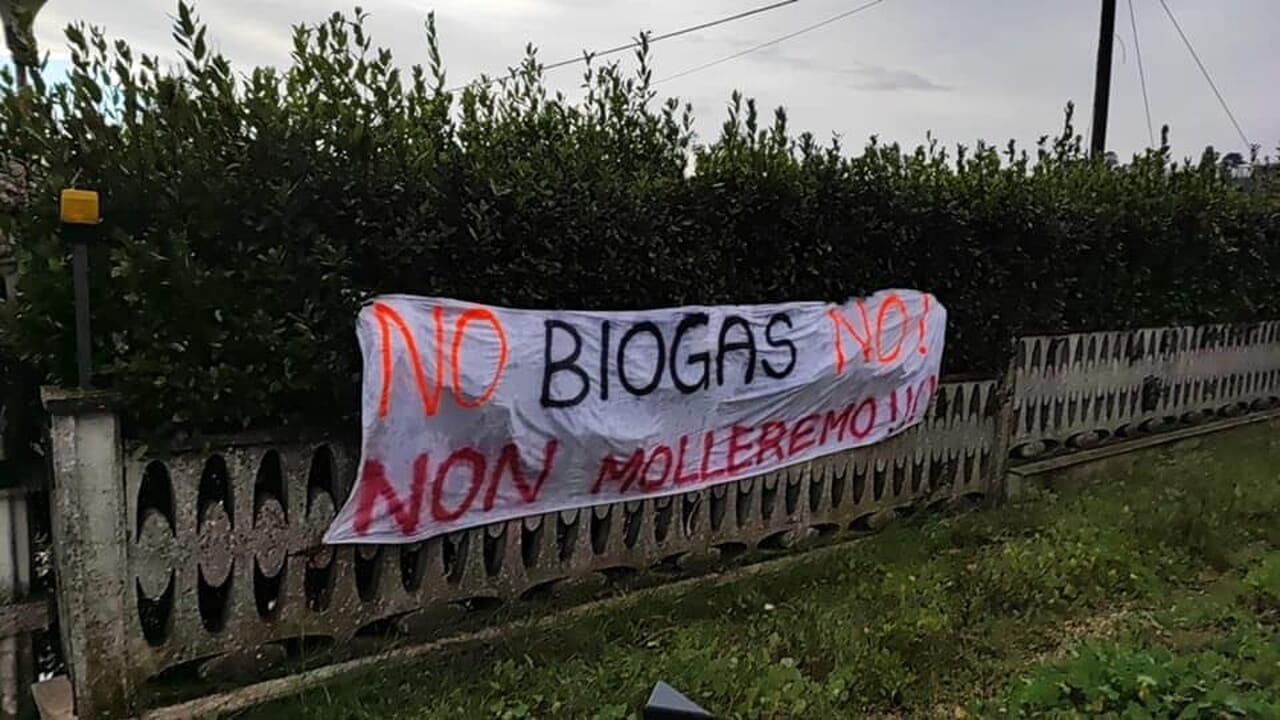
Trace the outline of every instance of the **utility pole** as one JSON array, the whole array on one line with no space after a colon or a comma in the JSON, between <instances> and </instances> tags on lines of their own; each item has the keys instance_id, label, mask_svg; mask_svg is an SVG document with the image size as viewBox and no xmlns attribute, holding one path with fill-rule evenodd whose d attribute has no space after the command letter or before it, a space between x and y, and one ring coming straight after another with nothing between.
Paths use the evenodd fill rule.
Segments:
<instances>
[{"instance_id":1,"label":"utility pole","mask_svg":"<svg viewBox=\"0 0 1280 720\"><path fill-rule=\"evenodd\" d=\"M1106 150L1106 142L1113 49L1115 32L1116 0L1102 0L1102 9L1098 49L1093 110L1093 124L1091 138L1091 154L1096 157L1102 157Z\"/></svg>"}]
</instances>

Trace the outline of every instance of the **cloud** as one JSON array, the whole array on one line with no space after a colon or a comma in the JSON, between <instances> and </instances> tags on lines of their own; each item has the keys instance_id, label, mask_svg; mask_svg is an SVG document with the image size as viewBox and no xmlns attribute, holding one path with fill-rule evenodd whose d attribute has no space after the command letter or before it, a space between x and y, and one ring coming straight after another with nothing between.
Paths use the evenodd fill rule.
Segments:
<instances>
[{"instance_id":1,"label":"cloud","mask_svg":"<svg viewBox=\"0 0 1280 720\"><path fill-rule=\"evenodd\" d=\"M852 65L838 63L832 64L820 59L789 52L777 45L759 49L750 55L754 62L766 64L778 68L785 68L814 75L821 74L838 77L845 86L860 90L882 92L905 91L948 91L952 88L915 71L904 68L855 61ZM727 45L739 48L736 52L755 47L748 43L731 42Z\"/></svg>"},{"instance_id":2,"label":"cloud","mask_svg":"<svg viewBox=\"0 0 1280 720\"><path fill-rule=\"evenodd\" d=\"M851 72L854 77L852 86L859 89L875 91L950 91L951 88L913 71L899 68L892 68L859 62Z\"/></svg>"}]
</instances>

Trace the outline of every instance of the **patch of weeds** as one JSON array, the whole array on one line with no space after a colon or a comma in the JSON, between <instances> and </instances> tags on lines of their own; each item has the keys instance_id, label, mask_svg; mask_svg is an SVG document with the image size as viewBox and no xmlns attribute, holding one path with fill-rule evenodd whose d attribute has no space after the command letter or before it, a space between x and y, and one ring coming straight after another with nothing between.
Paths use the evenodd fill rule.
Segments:
<instances>
[{"instance_id":1,"label":"patch of weeds","mask_svg":"<svg viewBox=\"0 0 1280 720\"><path fill-rule=\"evenodd\" d=\"M852 648L846 657L847 662L837 667L826 679L825 688L832 703L840 707L854 708L864 704L868 706L891 706L900 704L919 678L905 658L895 651L869 643L863 643Z\"/></svg>"},{"instance_id":2,"label":"patch of weeds","mask_svg":"<svg viewBox=\"0 0 1280 720\"><path fill-rule=\"evenodd\" d=\"M1244 582L1251 592L1255 610L1263 621L1273 624L1280 622L1280 551L1274 551L1269 553L1245 575Z\"/></svg>"},{"instance_id":3,"label":"patch of weeds","mask_svg":"<svg viewBox=\"0 0 1280 720\"><path fill-rule=\"evenodd\" d=\"M993 548L980 561L970 564L961 595L967 615L972 618L993 613L1023 613L1031 610L1063 612L1074 606L1090 606L1134 596L1148 588L1151 582L1144 558L1121 533L1085 524L1052 527L1037 537L1008 542Z\"/></svg>"},{"instance_id":4,"label":"patch of weeds","mask_svg":"<svg viewBox=\"0 0 1280 720\"><path fill-rule=\"evenodd\" d=\"M980 705L974 710L981 716L1032 717L1079 717L1280 718L1280 704L1275 693L1274 668L1270 676L1264 671L1267 664L1280 662L1280 647L1259 637L1253 637L1229 651L1175 654L1165 649L1114 644L1081 646L1068 660L1039 668L1034 673L1013 683L998 700Z\"/></svg>"},{"instance_id":5,"label":"patch of weeds","mask_svg":"<svg viewBox=\"0 0 1280 720\"><path fill-rule=\"evenodd\" d=\"M1049 523L1053 516L1052 511L1058 496L1045 491L1036 502L1021 502L1000 508L999 512L974 512L944 520L940 525L946 532L948 544L953 548L960 549L983 547L1018 538L1033 536Z\"/></svg>"},{"instance_id":6,"label":"patch of weeds","mask_svg":"<svg viewBox=\"0 0 1280 720\"><path fill-rule=\"evenodd\" d=\"M1190 589L1175 593L1168 598L1165 606L1148 614L1149 628L1176 650L1199 650L1205 648L1219 635L1256 621L1255 614L1241 603L1248 591L1238 576L1225 576L1206 589Z\"/></svg>"},{"instance_id":7,"label":"patch of weeds","mask_svg":"<svg viewBox=\"0 0 1280 720\"><path fill-rule=\"evenodd\" d=\"M1238 505L1243 491L1239 484L1216 483L1207 475L1200 480L1184 485L1169 485L1147 511L1137 516L1139 532L1145 534L1148 541L1162 548L1174 549L1208 565L1214 570L1223 571L1233 567L1231 548L1237 531L1233 525L1239 516Z\"/></svg>"}]
</instances>

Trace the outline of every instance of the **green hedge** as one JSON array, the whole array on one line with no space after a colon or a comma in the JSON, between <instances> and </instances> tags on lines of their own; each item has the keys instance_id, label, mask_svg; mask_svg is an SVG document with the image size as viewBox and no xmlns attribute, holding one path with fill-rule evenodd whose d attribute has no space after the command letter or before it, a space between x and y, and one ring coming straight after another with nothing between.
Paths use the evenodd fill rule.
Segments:
<instances>
[{"instance_id":1,"label":"green hedge","mask_svg":"<svg viewBox=\"0 0 1280 720\"><path fill-rule=\"evenodd\" d=\"M934 143L909 151L872 140L857 157L788 130L782 110L769 122L736 93L719 139L695 143L688 106L655 98L644 62L634 76L608 66L587 71L585 100L574 102L545 92L533 57L503 82L450 95L429 23L429 65L401 75L388 52L373 47L359 17L339 17L296 31L292 66L241 73L209 50L203 26L182 6L174 29L186 64L178 73L80 26L67 30L75 68L69 84L0 89L0 157L23 158L33 170L32 204L4 209L0 221L20 244L22 300L0 326L7 349L56 384L75 381L69 253L56 223L57 190L72 183L104 192L103 242L94 248L92 285L97 381L123 391L132 420L147 431L190 422L208 429L281 422L328 423L352 417L360 368L352 328L358 304L375 292L434 294L507 305L552 308L636 308L679 304L839 299L895 285L935 292L951 311L947 367L952 372L989 371L1002 365L1010 338L1019 333L1280 317L1280 227L1273 198L1234 189L1211 154L1197 164L1171 164L1167 149L1154 150L1119 168L1086 159L1071 125L1030 152L985 146L949 153Z\"/></svg>"}]
</instances>

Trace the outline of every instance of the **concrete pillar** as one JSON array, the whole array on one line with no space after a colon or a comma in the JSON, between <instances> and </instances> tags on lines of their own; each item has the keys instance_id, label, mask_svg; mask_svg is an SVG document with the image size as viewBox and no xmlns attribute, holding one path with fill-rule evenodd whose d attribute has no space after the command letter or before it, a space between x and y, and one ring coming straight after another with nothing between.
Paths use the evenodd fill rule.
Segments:
<instances>
[{"instance_id":1,"label":"concrete pillar","mask_svg":"<svg viewBox=\"0 0 1280 720\"><path fill-rule=\"evenodd\" d=\"M79 720L122 716L131 711L132 692L125 619L131 611L127 548L128 534L121 431L112 396L100 392L45 388L41 395L49 417L52 455L51 501L54 557L57 581L60 629Z\"/></svg>"},{"instance_id":2,"label":"concrete pillar","mask_svg":"<svg viewBox=\"0 0 1280 720\"><path fill-rule=\"evenodd\" d=\"M1021 492L1021 487L1014 488L1010 486L1011 481L1016 484L1019 479L1010 477L1009 470L1010 458L1013 448L1013 437L1016 431L1014 420L1014 406L1019 397L1018 353L1021 340L1015 339L1009 344L1008 361L996 387L998 407L992 453L991 486L988 498L993 505L1012 500L1011 495Z\"/></svg>"},{"instance_id":3,"label":"concrete pillar","mask_svg":"<svg viewBox=\"0 0 1280 720\"><path fill-rule=\"evenodd\" d=\"M15 606L27 599L30 587L31 552L27 510L27 487L0 487L0 606ZM5 628L0 623L0 719L19 718L29 707L29 687L35 680L31 633ZM11 482L14 478L0 478Z\"/></svg>"},{"instance_id":4,"label":"concrete pillar","mask_svg":"<svg viewBox=\"0 0 1280 720\"><path fill-rule=\"evenodd\" d=\"M15 604L25 599L29 590L31 561L30 554L30 536L27 513L26 488L18 487L18 479L14 477L0 477L0 606ZM8 634L0 627L0 719L16 718L22 710L29 686L34 679L31 636L27 633ZM11 378L0 377L0 463L6 460L7 430L11 423L10 415L20 413ZM0 238L0 303L8 302L16 288L16 265L8 252L7 240Z\"/></svg>"}]
</instances>

